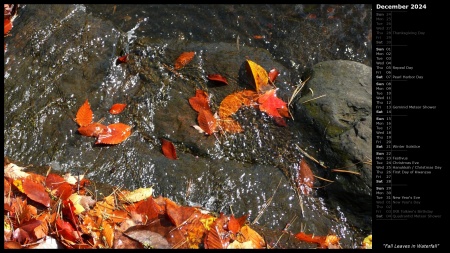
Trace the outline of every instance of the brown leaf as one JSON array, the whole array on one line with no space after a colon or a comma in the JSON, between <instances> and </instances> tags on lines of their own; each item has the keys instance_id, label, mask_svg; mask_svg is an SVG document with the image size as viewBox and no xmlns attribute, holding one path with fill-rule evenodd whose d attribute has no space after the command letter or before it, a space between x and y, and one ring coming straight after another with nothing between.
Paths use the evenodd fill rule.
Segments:
<instances>
[{"instance_id":1,"label":"brown leaf","mask_svg":"<svg viewBox=\"0 0 450 253\"><path fill-rule=\"evenodd\" d=\"M219 74L211 74L207 75L207 77L208 80L218 82L222 84L228 85L227 79L221 75Z\"/></svg>"},{"instance_id":2,"label":"brown leaf","mask_svg":"<svg viewBox=\"0 0 450 253\"><path fill-rule=\"evenodd\" d=\"M309 166L304 158L303 158L300 163L299 168L299 174L297 178L297 186L301 191L303 194L308 195L312 190L312 189L314 182L314 176Z\"/></svg>"},{"instance_id":3,"label":"brown leaf","mask_svg":"<svg viewBox=\"0 0 450 253\"><path fill-rule=\"evenodd\" d=\"M102 132L98 137L97 142L96 140L95 144L108 144L112 145L121 143L122 142L128 138L131 134L131 126L121 123L115 123L107 126L108 131L105 133Z\"/></svg>"},{"instance_id":4,"label":"brown leaf","mask_svg":"<svg viewBox=\"0 0 450 253\"><path fill-rule=\"evenodd\" d=\"M252 241L255 248L258 249L263 249L266 243L265 242L261 235L260 235L255 231L251 228L248 226L246 225L242 227L240 231L242 235L245 239L245 241Z\"/></svg>"},{"instance_id":5,"label":"brown leaf","mask_svg":"<svg viewBox=\"0 0 450 253\"><path fill-rule=\"evenodd\" d=\"M67 183L63 177L53 173L50 173L47 177L45 183L46 187L50 189L51 190L51 194L61 199L61 200L65 200L70 197L70 196L73 192L72 190L72 186L68 183Z\"/></svg>"},{"instance_id":6,"label":"brown leaf","mask_svg":"<svg viewBox=\"0 0 450 253\"><path fill-rule=\"evenodd\" d=\"M166 201L167 215L171 221L175 226L179 226L189 218L193 213L197 211L195 208L186 206L180 206L174 202L168 199Z\"/></svg>"},{"instance_id":7,"label":"brown leaf","mask_svg":"<svg viewBox=\"0 0 450 253\"><path fill-rule=\"evenodd\" d=\"M65 221L58 217L57 219L56 217L56 224L57 232L61 238L70 242L75 243L80 240L80 236L78 232L78 231L75 230L69 222Z\"/></svg>"},{"instance_id":8,"label":"brown leaf","mask_svg":"<svg viewBox=\"0 0 450 253\"><path fill-rule=\"evenodd\" d=\"M230 117L222 119L219 122L220 127L223 131L231 133L238 133L243 132L243 130L240 124L236 121Z\"/></svg>"},{"instance_id":9,"label":"brown leaf","mask_svg":"<svg viewBox=\"0 0 450 253\"><path fill-rule=\"evenodd\" d=\"M144 226L137 226L131 228L127 230L124 234L133 239L141 243L144 247L144 248L151 249L167 249L171 248L171 246L165 238L161 235L155 232L150 231Z\"/></svg>"},{"instance_id":10,"label":"brown leaf","mask_svg":"<svg viewBox=\"0 0 450 253\"><path fill-rule=\"evenodd\" d=\"M196 95L193 97L189 98L189 102L191 106L195 111L199 112L202 110L210 110L208 94L204 91L199 89L196 90Z\"/></svg>"},{"instance_id":11,"label":"brown leaf","mask_svg":"<svg viewBox=\"0 0 450 253\"><path fill-rule=\"evenodd\" d=\"M233 232L235 234L240 230L241 226L239 222L234 216L235 215L231 215L228 222L227 226L229 231Z\"/></svg>"},{"instance_id":12,"label":"brown leaf","mask_svg":"<svg viewBox=\"0 0 450 253\"><path fill-rule=\"evenodd\" d=\"M93 119L93 113L87 98L82 106L81 106L77 112L76 117L76 121L78 125L82 127L91 124Z\"/></svg>"},{"instance_id":13,"label":"brown leaf","mask_svg":"<svg viewBox=\"0 0 450 253\"><path fill-rule=\"evenodd\" d=\"M25 194L31 199L37 202L42 204L47 207L50 207L50 204L51 200L48 193L46 192L45 187L41 184L36 183L27 178L24 178L22 182L23 189Z\"/></svg>"},{"instance_id":14,"label":"brown leaf","mask_svg":"<svg viewBox=\"0 0 450 253\"><path fill-rule=\"evenodd\" d=\"M145 200L141 201L136 204L136 213L144 215L147 221L152 220L158 218L159 215L164 213L162 208L156 203L152 197L150 197Z\"/></svg>"},{"instance_id":15,"label":"brown leaf","mask_svg":"<svg viewBox=\"0 0 450 253\"><path fill-rule=\"evenodd\" d=\"M181 69L182 68L186 65L192 60L195 55L195 52L183 52L176 60L174 65L174 69L177 70Z\"/></svg>"},{"instance_id":16,"label":"brown leaf","mask_svg":"<svg viewBox=\"0 0 450 253\"><path fill-rule=\"evenodd\" d=\"M197 120L200 127L205 133L205 134L210 135L217 131L217 126L218 126L216 118L214 116L210 110L201 110L198 115Z\"/></svg>"},{"instance_id":17,"label":"brown leaf","mask_svg":"<svg viewBox=\"0 0 450 253\"><path fill-rule=\"evenodd\" d=\"M127 105L128 104L120 103L115 103L117 104L113 104L109 110L110 114L116 115L114 114L119 114L124 110Z\"/></svg>"},{"instance_id":18,"label":"brown leaf","mask_svg":"<svg viewBox=\"0 0 450 253\"><path fill-rule=\"evenodd\" d=\"M178 159L177 158L176 150L174 145L171 141L161 138L161 143L162 151L164 155L165 156L170 159L174 160Z\"/></svg>"},{"instance_id":19,"label":"brown leaf","mask_svg":"<svg viewBox=\"0 0 450 253\"><path fill-rule=\"evenodd\" d=\"M225 249L229 246L230 240L229 236L225 236L228 234L227 233L223 228L224 224L227 222L227 218L221 213L219 218L216 219L211 226L211 228L207 233L205 237L204 243L205 249Z\"/></svg>"},{"instance_id":20,"label":"brown leaf","mask_svg":"<svg viewBox=\"0 0 450 253\"><path fill-rule=\"evenodd\" d=\"M278 76L279 75L279 71L277 69L273 68L273 69L269 71L268 77L270 81L271 82L273 83Z\"/></svg>"}]
</instances>

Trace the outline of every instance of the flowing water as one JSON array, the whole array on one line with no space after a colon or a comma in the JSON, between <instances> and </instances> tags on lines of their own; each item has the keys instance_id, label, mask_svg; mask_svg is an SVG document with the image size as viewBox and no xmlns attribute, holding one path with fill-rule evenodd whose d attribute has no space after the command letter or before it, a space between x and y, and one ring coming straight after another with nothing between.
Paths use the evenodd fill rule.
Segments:
<instances>
[{"instance_id":1,"label":"flowing water","mask_svg":"<svg viewBox=\"0 0 450 253\"><path fill-rule=\"evenodd\" d=\"M371 211L335 202L327 197L326 187L319 187L309 196L303 196L300 204L288 176L297 169L303 156L298 147L303 148L327 164L327 157L321 153L321 135L298 119L287 121L287 127L278 127L270 117L252 108L244 108L234 115L244 128L244 133L221 136L205 136L194 129L197 115L187 101L199 89L207 90L211 97L212 110L216 111L223 98L235 91L252 87L243 76L245 59L251 59L268 70L274 68L281 70L276 82L278 96L286 101L311 67L321 61L341 59L355 61L371 66L371 38L372 10L370 5L300 5L22 5L10 36L5 39L4 70L5 92L4 155L25 164L33 164L35 170L51 168L62 173L85 174L99 185L104 184L132 189L154 186L155 195L163 195L183 204L198 206L216 212L233 213L237 216L249 214L249 221L274 230L281 230L290 222L293 234L302 231L323 235L334 233L341 237L341 245L346 248L357 248L364 237L371 233ZM94 145L95 139L79 135L74 118L77 110L88 98L96 121L102 118L108 123L122 122L133 126L133 133L124 143L110 146ZM177 74L169 68L183 51L196 51L196 58ZM160 138L170 139L176 146L178 160L169 160L161 154ZM230 81L228 86L215 86L204 77L210 73L221 73ZM108 110L113 103L128 103L126 110L121 115L109 115ZM316 164L310 164L315 174L325 178L330 175ZM116 65L116 58L128 53L128 63Z\"/></svg>"}]
</instances>

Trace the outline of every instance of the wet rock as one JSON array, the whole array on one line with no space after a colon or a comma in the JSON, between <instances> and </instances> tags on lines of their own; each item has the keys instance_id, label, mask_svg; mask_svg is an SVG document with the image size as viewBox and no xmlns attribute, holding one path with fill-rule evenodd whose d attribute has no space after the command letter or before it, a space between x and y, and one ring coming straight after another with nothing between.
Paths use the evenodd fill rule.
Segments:
<instances>
[{"instance_id":1,"label":"wet rock","mask_svg":"<svg viewBox=\"0 0 450 253\"><path fill-rule=\"evenodd\" d=\"M311 78L303 89L303 97L296 103L297 115L307 115L303 122L311 124L324 140L324 152L328 160L326 165L331 169L339 169L348 170L360 173L360 175L344 173L330 173L334 182L326 189L329 194L340 201L345 206L358 206L366 213L371 213L372 177L372 166L371 162L372 150L372 68L360 63L343 60L321 62L313 67ZM302 102L322 95L326 96L302 104Z\"/></svg>"}]
</instances>

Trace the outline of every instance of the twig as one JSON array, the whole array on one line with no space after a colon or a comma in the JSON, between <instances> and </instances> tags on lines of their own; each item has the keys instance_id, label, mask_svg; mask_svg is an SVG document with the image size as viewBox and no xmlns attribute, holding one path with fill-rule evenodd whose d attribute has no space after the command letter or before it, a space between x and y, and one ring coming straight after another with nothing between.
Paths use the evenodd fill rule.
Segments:
<instances>
[{"instance_id":1,"label":"twig","mask_svg":"<svg viewBox=\"0 0 450 253\"><path fill-rule=\"evenodd\" d=\"M310 99L302 102L302 104L307 103L305 102L309 102L322 97L326 96L327 95L323 95L313 98Z\"/></svg>"},{"instance_id":2,"label":"twig","mask_svg":"<svg viewBox=\"0 0 450 253\"><path fill-rule=\"evenodd\" d=\"M281 183L281 178L273 194L266 202L263 207L259 212L257 216L253 221L252 224L255 224L260 218L265 210L270 204L273 199L274 196Z\"/></svg>"},{"instance_id":3,"label":"twig","mask_svg":"<svg viewBox=\"0 0 450 253\"><path fill-rule=\"evenodd\" d=\"M321 166L326 169L329 167L325 166L323 162L319 162L318 160L311 156L303 150L296 144L295 144L300 151L306 156L310 159L312 160Z\"/></svg>"}]
</instances>

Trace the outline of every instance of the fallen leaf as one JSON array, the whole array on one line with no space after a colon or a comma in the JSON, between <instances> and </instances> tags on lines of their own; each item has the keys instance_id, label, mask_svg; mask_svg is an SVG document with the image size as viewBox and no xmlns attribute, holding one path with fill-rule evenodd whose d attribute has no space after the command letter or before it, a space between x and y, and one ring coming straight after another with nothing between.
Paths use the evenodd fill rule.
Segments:
<instances>
[{"instance_id":1,"label":"fallen leaf","mask_svg":"<svg viewBox=\"0 0 450 253\"><path fill-rule=\"evenodd\" d=\"M263 93L273 88L269 83L269 79L267 71L262 67L256 63L250 60L247 60L247 70L251 75L253 78L254 83L256 88L257 93Z\"/></svg>"},{"instance_id":2,"label":"fallen leaf","mask_svg":"<svg viewBox=\"0 0 450 253\"><path fill-rule=\"evenodd\" d=\"M165 156L170 159L174 160L178 159L177 158L175 147L172 142L165 139L161 138L161 143L162 151L164 155Z\"/></svg>"},{"instance_id":3,"label":"fallen leaf","mask_svg":"<svg viewBox=\"0 0 450 253\"><path fill-rule=\"evenodd\" d=\"M88 99L86 99L82 106L81 106L77 112L76 117L76 121L78 125L82 127L91 124L93 119L93 113L89 104Z\"/></svg>"},{"instance_id":4,"label":"fallen leaf","mask_svg":"<svg viewBox=\"0 0 450 253\"><path fill-rule=\"evenodd\" d=\"M102 132L102 133L98 135L98 138L95 144L108 144L112 145L121 143L122 142L128 138L131 134L131 126L121 123L115 123L107 126L107 131L106 133Z\"/></svg>"},{"instance_id":5,"label":"fallen leaf","mask_svg":"<svg viewBox=\"0 0 450 253\"><path fill-rule=\"evenodd\" d=\"M306 234L302 232L295 234L295 236L299 240L311 243L315 243L319 246L317 247L323 249L332 248L336 248L336 246L339 246L339 239L337 236L333 235L323 236L319 236L312 234Z\"/></svg>"},{"instance_id":6,"label":"fallen leaf","mask_svg":"<svg viewBox=\"0 0 450 253\"><path fill-rule=\"evenodd\" d=\"M79 232L75 230L69 222L65 221L58 217L57 219L56 217L56 222L57 234L63 239L73 244L79 241L80 237Z\"/></svg>"},{"instance_id":7,"label":"fallen leaf","mask_svg":"<svg viewBox=\"0 0 450 253\"><path fill-rule=\"evenodd\" d=\"M243 90L241 91L235 92L225 97L221 102L219 107L219 111L218 113L220 118L223 119L227 118L238 111L241 107L242 106L251 106L256 105L255 99L256 100L258 96L258 95L255 91L249 90Z\"/></svg>"},{"instance_id":8,"label":"fallen leaf","mask_svg":"<svg viewBox=\"0 0 450 253\"><path fill-rule=\"evenodd\" d=\"M262 236L260 235L254 230L248 226L246 225L245 225L241 228L240 232L243 238L245 238L245 241L251 241L256 249L264 249L266 244Z\"/></svg>"},{"instance_id":9,"label":"fallen leaf","mask_svg":"<svg viewBox=\"0 0 450 253\"><path fill-rule=\"evenodd\" d=\"M229 236L225 236L228 234L227 233L223 228L224 224L227 222L227 218L221 213L219 218L215 219L210 229L207 233L204 240L204 245L205 249L225 249L229 246L230 240Z\"/></svg>"},{"instance_id":10,"label":"fallen leaf","mask_svg":"<svg viewBox=\"0 0 450 253\"><path fill-rule=\"evenodd\" d=\"M107 134L108 130L108 127L100 123L94 123L83 126L82 126L78 128L78 131L81 135L89 137L97 137L102 134Z\"/></svg>"},{"instance_id":11,"label":"fallen leaf","mask_svg":"<svg viewBox=\"0 0 450 253\"><path fill-rule=\"evenodd\" d=\"M181 69L182 68L186 65L192 60L195 55L195 52L183 52L176 60L174 65L174 69L177 70Z\"/></svg>"},{"instance_id":12,"label":"fallen leaf","mask_svg":"<svg viewBox=\"0 0 450 253\"><path fill-rule=\"evenodd\" d=\"M309 194L312 190L312 189L314 182L314 176L311 169L304 158L303 158L300 163L299 168L299 172L297 178L297 186L302 193L306 195L310 195Z\"/></svg>"},{"instance_id":13,"label":"fallen leaf","mask_svg":"<svg viewBox=\"0 0 450 253\"><path fill-rule=\"evenodd\" d=\"M5 17L4 22L4 36L8 34L12 28L12 21L11 23L10 19L6 19Z\"/></svg>"},{"instance_id":14,"label":"fallen leaf","mask_svg":"<svg viewBox=\"0 0 450 253\"><path fill-rule=\"evenodd\" d=\"M273 83L278 76L279 75L279 71L277 69L273 68L273 69L269 71L268 76L268 77L270 81L271 82Z\"/></svg>"},{"instance_id":15,"label":"fallen leaf","mask_svg":"<svg viewBox=\"0 0 450 253\"><path fill-rule=\"evenodd\" d=\"M230 117L227 118L221 119L220 119L219 123L220 129L224 131L224 132L233 133L238 133L243 132L243 130L240 124L236 121Z\"/></svg>"},{"instance_id":16,"label":"fallen leaf","mask_svg":"<svg viewBox=\"0 0 450 253\"><path fill-rule=\"evenodd\" d=\"M71 196L72 192L72 186L68 183L67 183L63 177L53 173L51 173L46 177L45 186L51 190L51 194L56 197L62 199L60 200L65 200Z\"/></svg>"},{"instance_id":17,"label":"fallen leaf","mask_svg":"<svg viewBox=\"0 0 450 253\"><path fill-rule=\"evenodd\" d=\"M117 59L115 63L116 66L122 63L126 63L127 61L128 54L125 55L117 58Z\"/></svg>"},{"instance_id":18,"label":"fallen leaf","mask_svg":"<svg viewBox=\"0 0 450 253\"><path fill-rule=\"evenodd\" d=\"M133 191L129 193L124 195L123 198L124 199L129 202L137 202L148 198L152 196L153 190L152 186L148 188L140 188Z\"/></svg>"},{"instance_id":19,"label":"fallen leaf","mask_svg":"<svg viewBox=\"0 0 450 253\"><path fill-rule=\"evenodd\" d=\"M199 89L196 90L196 95L193 97L189 98L189 102L191 106L195 111L199 112L202 110L210 110L208 94L204 91Z\"/></svg>"},{"instance_id":20,"label":"fallen leaf","mask_svg":"<svg viewBox=\"0 0 450 253\"><path fill-rule=\"evenodd\" d=\"M112 105L110 109L109 110L110 113L114 115L116 114L120 114L125 108L127 105L128 104L121 103L117 103L113 105Z\"/></svg>"},{"instance_id":21,"label":"fallen leaf","mask_svg":"<svg viewBox=\"0 0 450 253\"><path fill-rule=\"evenodd\" d=\"M22 167L21 167L13 163L10 163L4 166L4 176L9 178L14 179L24 178L28 176L29 174L22 171L26 168Z\"/></svg>"},{"instance_id":22,"label":"fallen leaf","mask_svg":"<svg viewBox=\"0 0 450 253\"><path fill-rule=\"evenodd\" d=\"M223 84L228 85L227 79L221 75L219 74L211 74L207 75L207 77L208 80L218 82Z\"/></svg>"},{"instance_id":23,"label":"fallen leaf","mask_svg":"<svg viewBox=\"0 0 450 253\"><path fill-rule=\"evenodd\" d=\"M206 135L210 135L217 131L217 126L218 126L216 118L214 116L210 110L201 110L198 115L197 119L199 127L204 131Z\"/></svg>"},{"instance_id":24,"label":"fallen leaf","mask_svg":"<svg viewBox=\"0 0 450 253\"><path fill-rule=\"evenodd\" d=\"M146 226L137 226L131 228L124 232L125 235L141 243L145 249L167 249L171 248L171 246L165 238L161 235L155 232L149 231Z\"/></svg>"},{"instance_id":25,"label":"fallen leaf","mask_svg":"<svg viewBox=\"0 0 450 253\"><path fill-rule=\"evenodd\" d=\"M42 204L47 207L50 207L50 204L51 200L48 193L46 192L45 187L41 184L36 183L27 178L26 178L22 180L22 183L24 192L27 196L29 198L37 202Z\"/></svg>"},{"instance_id":26,"label":"fallen leaf","mask_svg":"<svg viewBox=\"0 0 450 253\"><path fill-rule=\"evenodd\" d=\"M260 104L259 108L261 111L266 112L269 116L278 117L282 117L278 111L279 108L285 108L287 107L287 103L280 99L276 96L276 89L271 89L266 92L258 98L258 103Z\"/></svg>"}]
</instances>

